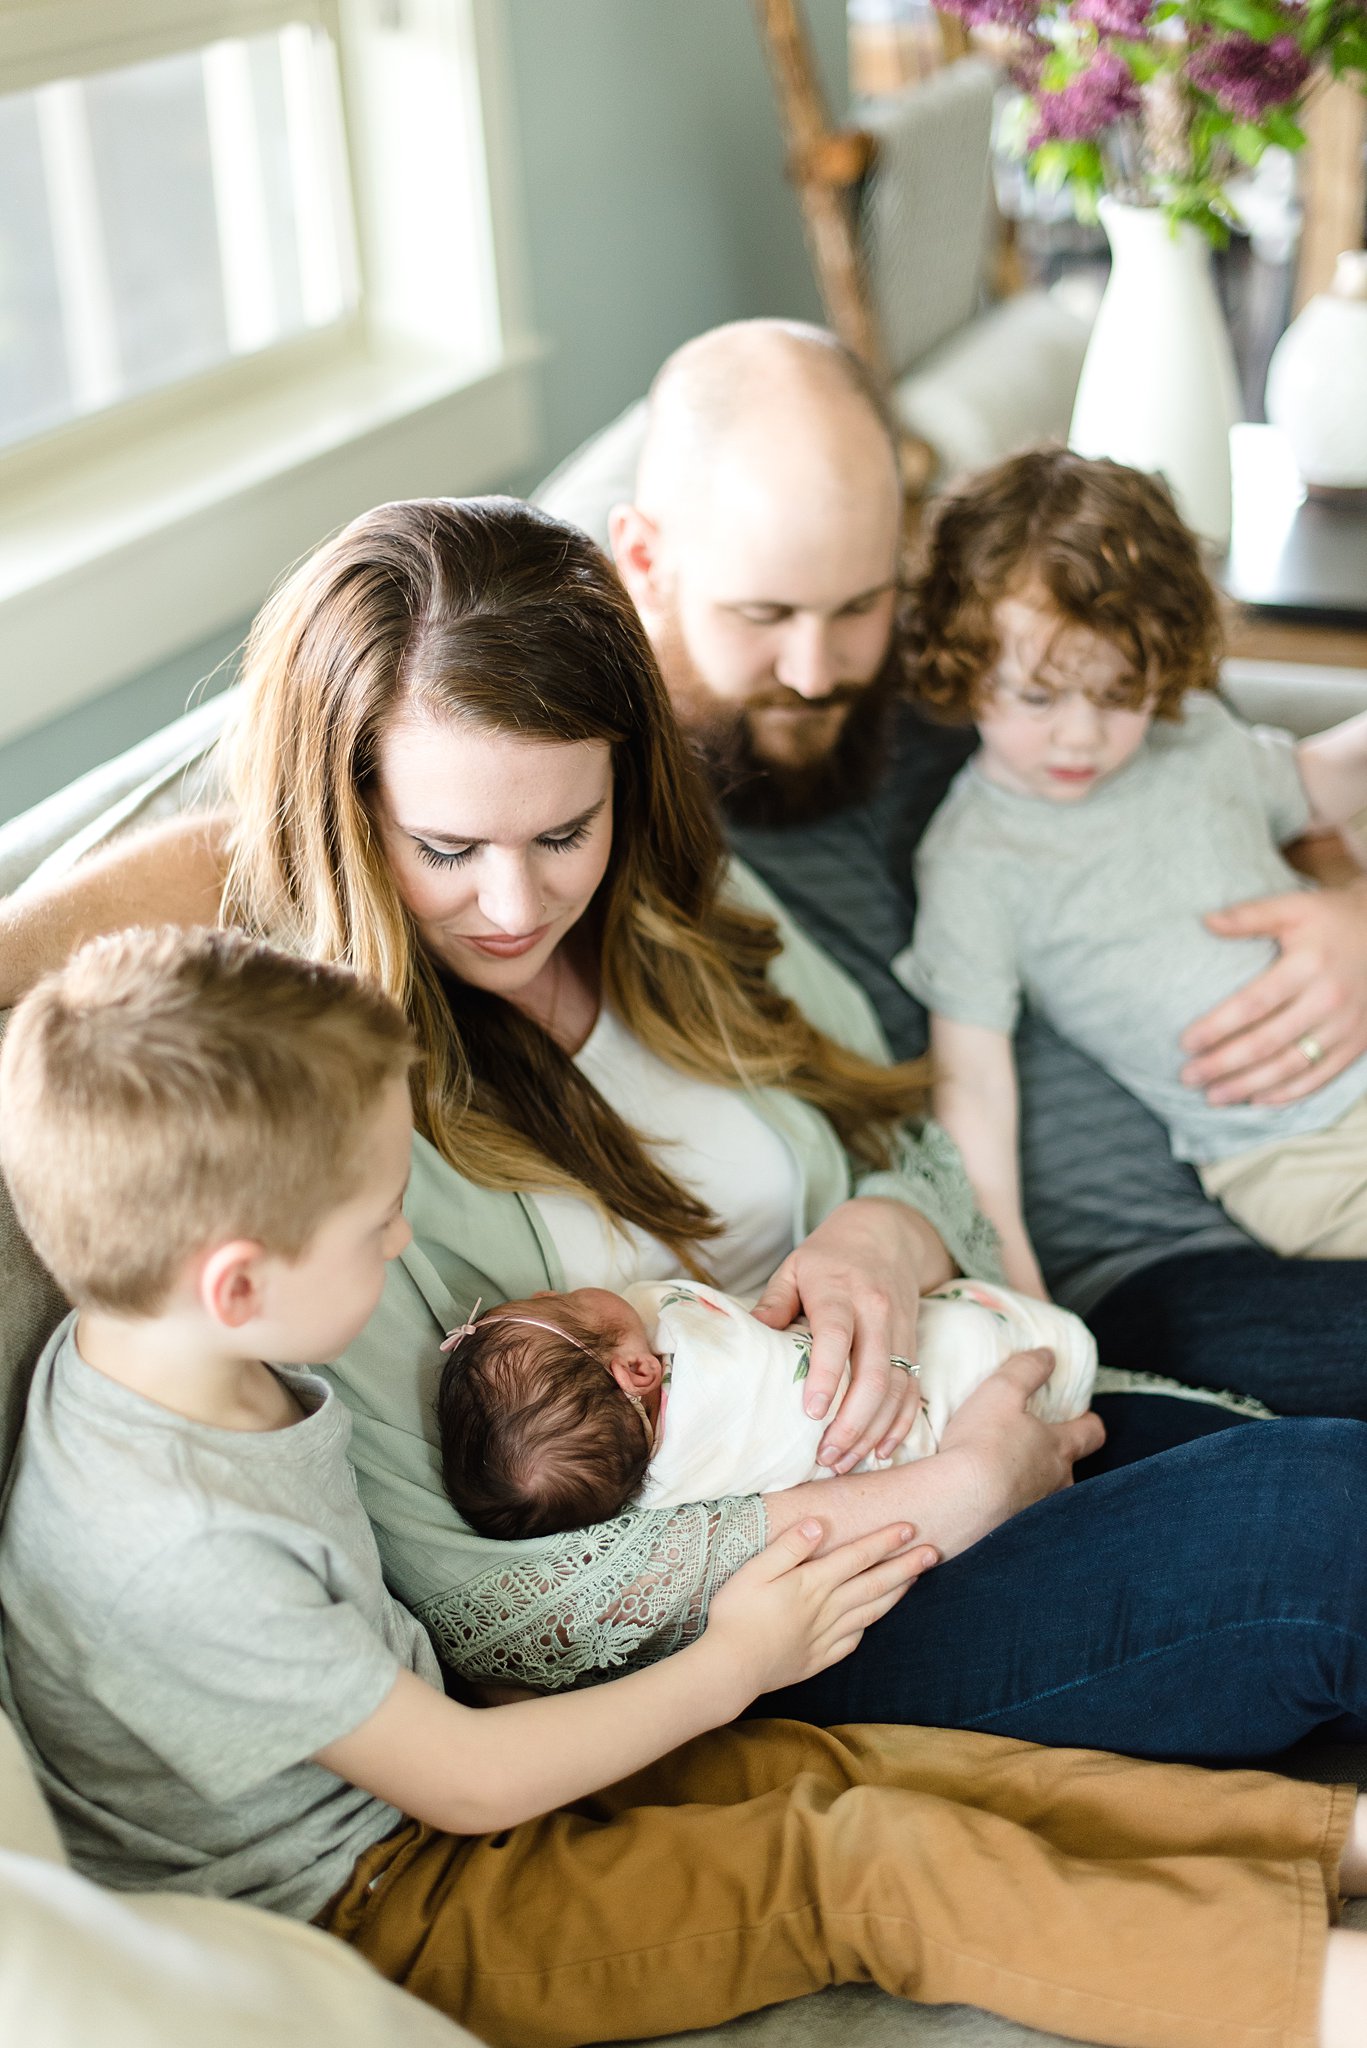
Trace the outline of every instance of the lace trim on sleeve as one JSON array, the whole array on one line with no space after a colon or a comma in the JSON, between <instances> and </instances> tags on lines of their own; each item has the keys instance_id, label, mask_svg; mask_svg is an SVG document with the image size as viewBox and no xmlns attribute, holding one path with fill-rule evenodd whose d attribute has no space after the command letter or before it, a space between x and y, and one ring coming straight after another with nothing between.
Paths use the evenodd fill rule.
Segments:
<instances>
[{"instance_id":1,"label":"lace trim on sleeve","mask_svg":"<svg viewBox=\"0 0 1367 2048\"><path fill-rule=\"evenodd\" d=\"M941 1125L928 1118L918 1129L902 1128L896 1170L862 1177L854 1192L865 1195L886 1195L905 1200L932 1224L961 1271L972 1278L1003 1280L998 1233L977 1207L957 1146Z\"/></svg>"},{"instance_id":2,"label":"lace trim on sleeve","mask_svg":"<svg viewBox=\"0 0 1367 2048\"><path fill-rule=\"evenodd\" d=\"M749 1495L649 1514L628 1514L589 1530L569 1532L530 1557L519 1556L415 1607L445 1662L472 1683L517 1683L544 1691L664 1658L702 1633L713 1592L767 1542L767 1523L761 1498Z\"/></svg>"}]
</instances>

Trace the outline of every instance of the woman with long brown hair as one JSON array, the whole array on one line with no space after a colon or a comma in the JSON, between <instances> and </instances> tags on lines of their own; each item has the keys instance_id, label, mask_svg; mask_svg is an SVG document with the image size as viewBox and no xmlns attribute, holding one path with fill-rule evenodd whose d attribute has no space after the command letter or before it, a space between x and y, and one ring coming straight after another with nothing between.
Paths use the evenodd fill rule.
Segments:
<instances>
[{"instance_id":1,"label":"woman with long brown hair","mask_svg":"<svg viewBox=\"0 0 1367 2048\"><path fill-rule=\"evenodd\" d=\"M256 622L232 774L237 812L225 914L312 957L343 961L384 986L413 1019L423 1056L414 1089L419 1138L409 1208L418 1241L373 1327L336 1370L357 1421L353 1452L394 1579L467 1673L555 1684L584 1669L672 1646L696 1628L710 1587L763 1539L767 1519L757 1499L719 1503L518 1547L491 1544L458 1528L439 1496L431 1440L438 1354L430 1315L449 1328L475 1303L565 1285L621 1283L686 1270L766 1300L762 1312L785 1322L805 1308L831 1381L854 1345L854 1437L832 1444L840 1465L899 1438L916 1414L914 1379L890 1360L912 1356L917 1295L961 1267L992 1271L993 1251L948 1147L910 1128L925 1099L921 1069L887 1065L858 995L793 931L781 935L757 885L729 867L706 790L672 715L647 639L615 574L585 537L509 500L388 505L356 521L289 579ZM1060 1480L1092 1425L1041 1444L1046 1484ZM908 1510L878 1489L850 1509L861 1529ZM806 1511L803 1489L771 1521Z\"/></svg>"}]
</instances>

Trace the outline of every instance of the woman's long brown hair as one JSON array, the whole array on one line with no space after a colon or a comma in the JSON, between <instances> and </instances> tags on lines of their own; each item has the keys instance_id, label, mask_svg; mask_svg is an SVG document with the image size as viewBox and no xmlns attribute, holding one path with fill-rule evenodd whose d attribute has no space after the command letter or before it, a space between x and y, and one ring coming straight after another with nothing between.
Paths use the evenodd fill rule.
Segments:
<instances>
[{"instance_id":1,"label":"woman's long brown hair","mask_svg":"<svg viewBox=\"0 0 1367 2048\"><path fill-rule=\"evenodd\" d=\"M492 1189L572 1189L663 1240L694 1272L718 1219L668 1174L550 1036L508 1002L453 978L427 950L397 893L373 822L379 738L402 705L475 728L553 742L606 741L613 757L615 823L608 868L590 913L601 936L603 995L641 1042L676 1070L727 1086L783 1087L827 1114L849 1152L872 1166L894 1158L896 1124L925 1105L923 1065L877 1066L823 1037L767 979L780 942L773 922L723 898L726 853L706 784L677 726L648 639L610 564L583 534L511 499L393 503L362 516L300 567L263 609L250 638L233 775L239 818L224 914L311 957L343 962L379 984L407 1011L424 1056L413 1081L417 1126L463 1175Z\"/></svg>"}]
</instances>

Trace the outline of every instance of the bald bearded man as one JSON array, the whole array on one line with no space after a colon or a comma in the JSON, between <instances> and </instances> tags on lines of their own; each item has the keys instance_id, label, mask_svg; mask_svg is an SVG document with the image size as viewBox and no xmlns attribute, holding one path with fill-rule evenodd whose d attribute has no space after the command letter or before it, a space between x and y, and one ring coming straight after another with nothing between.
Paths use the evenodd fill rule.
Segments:
<instances>
[{"instance_id":1,"label":"bald bearded man","mask_svg":"<svg viewBox=\"0 0 1367 2048\"><path fill-rule=\"evenodd\" d=\"M615 508L609 525L615 560L652 639L677 710L704 752L735 848L870 994L896 1055L910 1058L926 1047L926 1015L889 969L913 927L912 850L975 739L926 723L903 700L904 652L896 620L901 498L890 427L861 367L825 332L787 323L756 320L716 330L684 346L664 366L652 389L634 503ZM1136 1100L1039 1020L1026 1016L1018 1035L1023 1193L1028 1227L1052 1293L1093 1322L1105 1362L1255 1394L1279 1411L1367 1416L1367 1262L1287 1261L1251 1243L1203 1193L1193 1170L1173 1160L1165 1131ZM1367 1048L1367 887L1246 905L1223 920L1229 934L1263 933L1281 941L1281 960L1191 1031L1187 1079L1227 1100L1310 1091ZM1311 1070L1294 1041L1310 1029L1327 1051Z\"/></svg>"}]
</instances>

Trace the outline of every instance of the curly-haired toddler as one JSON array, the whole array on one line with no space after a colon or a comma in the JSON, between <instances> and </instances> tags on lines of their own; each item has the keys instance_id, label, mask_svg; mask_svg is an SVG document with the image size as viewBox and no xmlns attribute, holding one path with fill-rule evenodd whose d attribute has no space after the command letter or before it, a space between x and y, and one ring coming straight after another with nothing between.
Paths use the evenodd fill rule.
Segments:
<instances>
[{"instance_id":1,"label":"curly-haired toddler","mask_svg":"<svg viewBox=\"0 0 1367 2048\"><path fill-rule=\"evenodd\" d=\"M1220 639L1218 603L1196 543L1159 479L1046 447L999 464L944 500L934 518L915 596L916 695L930 713L977 726L981 745L954 783L918 849L916 931L896 970L931 1012L936 1113L958 1141L981 1204L1002 1235L1006 1276L1022 1290L1045 1293L1022 1219L1016 1153L1017 1097L1011 1038L1022 1004L1032 1006L1167 1124L1175 1156L1194 1163L1207 1191L1255 1236L1286 1256L1361 1257L1367 1250L1367 1058L1347 1063L1312 1094L1217 1105L1181 1081L1183 1028L1269 965L1270 941L1216 937L1204 919L1238 901L1310 885L1288 865L1281 847L1312 829L1351 829L1367 802L1367 714L1298 744L1287 732L1244 724L1216 697ZM1297 1046L1308 1065L1333 1057L1307 1020Z\"/></svg>"}]
</instances>

